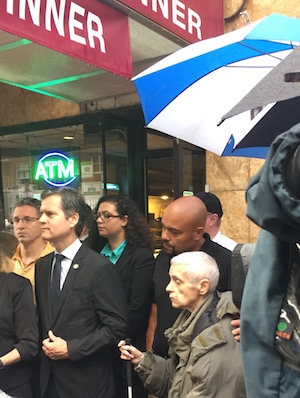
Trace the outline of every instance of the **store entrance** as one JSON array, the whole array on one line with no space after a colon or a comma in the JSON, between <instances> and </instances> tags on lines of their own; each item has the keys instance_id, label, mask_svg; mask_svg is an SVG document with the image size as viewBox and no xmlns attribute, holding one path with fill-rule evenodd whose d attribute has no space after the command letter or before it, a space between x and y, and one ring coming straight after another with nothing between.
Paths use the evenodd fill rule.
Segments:
<instances>
[{"instance_id":1,"label":"store entrance","mask_svg":"<svg viewBox=\"0 0 300 398\"><path fill-rule=\"evenodd\" d=\"M0 175L2 203L1 220L2 229L12 232L10 221L15 204L22 198L27 197L41 198L41 194L45 189L68 186L77 190L83 194L88 205L93 209L102 195L112 195L129 194L128 167L128 128L126 124L116 120L107 122L102 116L95 120L71 120L71 122L58 120L56 125L52 126L48 123L42 123L30 131L23 126L24 130L13 134L1 136L1 162Z\"/></svg>"},{"instance_id":2,"label":"store entrance","mask_svg":"<svg viewBox=\"0 0 300 398\"><path fill-rule=\"evenodd\" d=\"M161 237L162 226L161 221L164 211L169 204L175 199L183 195L190 195L204 190L205 184L205 151L192 145L173 138L159 135L156 133L148 131L147 138L147 150L144 156L145 182L145 193L147 208L147 214L150 228L153 238L156 252L160 251L162 246Z\"/></svg>"},{"instance_id":3,"label":"store entrance","mask_svg":"<svg viewBox=\"0 0 300 398\"><path fill-rule=\"evenodd\" d=\"M98 113L10 127L0 127L1 148L0 157L0 221L2 229L10 230L11 226L10 222L14 205L22 197L34 197L39 199L42 191L49 188L72 181L71 186L83 194L92 210L101 196L127 194L135 201L148 219L157 251L161 248L160 236L161 232L160 220L167 205L173 200L183 195L185 191L198 192L205 189L205 151L192 145L166 135L144 128L140 106L131 110L127 109L120 110L116 113ZM39 163L43 158L43 164Z\"/></svg>"}]
</instances>

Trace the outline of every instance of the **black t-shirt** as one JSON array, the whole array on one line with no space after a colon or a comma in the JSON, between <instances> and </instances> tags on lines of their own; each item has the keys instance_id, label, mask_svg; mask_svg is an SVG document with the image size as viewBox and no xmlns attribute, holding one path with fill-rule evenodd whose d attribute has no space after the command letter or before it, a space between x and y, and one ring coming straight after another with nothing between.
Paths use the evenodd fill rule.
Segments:
<instances>
[{"instance_id":1,"label":"black t-shirt","mask_svg":"<svg viewBox=\"0 0 300 398\"><path fill-rule=\"evenodd\" d=\"M153 276L154 288L154 299L157 306L157 325L154 338L153 349L155 353L161 356L166 357L168 353L168 347L167 340L164 335L165 330L173 325L181 310L172 308L171 302L165 289L170 280L169 276L169 272L171 256L163 251L162 251L157 258ZM231 290L231 251L210 240L209 234L204 233L205 242L200 250L205 252L213 257L216 261L218 265L220 273L220 277L217 290L221 292Z\"/></svg>"}]
</instances>

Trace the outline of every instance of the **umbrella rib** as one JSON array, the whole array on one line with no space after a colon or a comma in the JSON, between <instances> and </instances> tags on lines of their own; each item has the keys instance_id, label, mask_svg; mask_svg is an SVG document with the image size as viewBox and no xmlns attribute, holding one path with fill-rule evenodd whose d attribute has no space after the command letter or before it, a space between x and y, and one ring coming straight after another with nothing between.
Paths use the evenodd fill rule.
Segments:
<instances>
[{"instance_id":1,"label":"umbrella rib","mask_svg":"<svg viewBox=\"0 0 300 398\"><path fill-rule=\"evenodd\" d=\"M279 57L276 57L275 55L268 53L265 52L261 50L257 49L257 48L245 43L246 42L239 41L239 45L240 43L241 45L254 50L264 55L267 55L271 57L279 60L281 61L283 60ZM296 46L292 44L292 41L290 44L292 49L296 47Z\"/></svg>"},{"instance_id":2,"label":"umbrella rib","mask_svg":"<svg viewBox=\"0 0 300 398\"><path fill-rule=\"evenodd\" d=\"M226 65L226 67L231 68L236 68L241 69L243 68L250 69L254 68L253 69L257 68L255 69L264 69L262 68L271 69L269 68L273 69L274 67L273 65L267 66L259 66L261 65L257 66L253 65L254 66L245 65L247 66L239 65Z\"/></svg>"}]
</instances>

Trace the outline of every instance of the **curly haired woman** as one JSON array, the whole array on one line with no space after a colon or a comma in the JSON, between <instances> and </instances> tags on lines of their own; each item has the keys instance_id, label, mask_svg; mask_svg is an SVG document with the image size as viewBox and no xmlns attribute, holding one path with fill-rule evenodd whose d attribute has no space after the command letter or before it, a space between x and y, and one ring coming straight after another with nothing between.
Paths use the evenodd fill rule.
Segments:
<instances>
[{"instance_id":1,"label":"curly haired woman","mask_svg":"<svg viewBox=\"0 0 300 398\"><path fill-rule=\"evenodd\" d=\"M152 298L152 279L154 264L153 249L151 235L146 221L139 209L136 203L127 196L107 196L102 198L98 201L96 219L100 237L105 237L108 241L100 253L109 258L112 263L116 266L121 278L127 300L129 316L129 336L133 343L141 349L145 349L146 341L146 334ZM114 366L116 375L117 398L126 397L126 381L123 375L123 363L119 358L118 352L116 352L116 357ZM142 398L148 396L138 377L134 373L133 386L133 395Z\"/></svg>"}]
</instances>

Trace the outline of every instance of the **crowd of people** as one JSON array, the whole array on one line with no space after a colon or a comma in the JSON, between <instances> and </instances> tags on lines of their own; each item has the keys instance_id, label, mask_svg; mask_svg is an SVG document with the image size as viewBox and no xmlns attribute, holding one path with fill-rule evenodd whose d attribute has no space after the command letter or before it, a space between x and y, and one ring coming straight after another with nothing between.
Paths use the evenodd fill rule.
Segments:
<instances>
[{"instance_id":1,"label":"crowd of people","mask_svg":"<svg viewBox=\"0 0 300 398\"><path fill-rule=\"evenodd\" d=\"M94 211L87 206L82 195L69 188L44 191L40 200L24 198L15 205L12 221L18 244L11 253L7 253L5 245L1 239L0 294L1 317L0 328L0 390L17 398L49 398L82 397L127 398L126 359L135 365L132 382L133 398L144 398L150 393L160 397L245 397L239 341L239 315L231 297L231 250L213 241L208 223L208 216L222 218L222 207L217 197L206 194L201 200L199 195L176 199L166 209L162 218L162 252L154 260L152 239L146 220L133 200L124 195L101 197ZM131 345L124 343L130 337Z\"/></svg>"}]
</instances>

